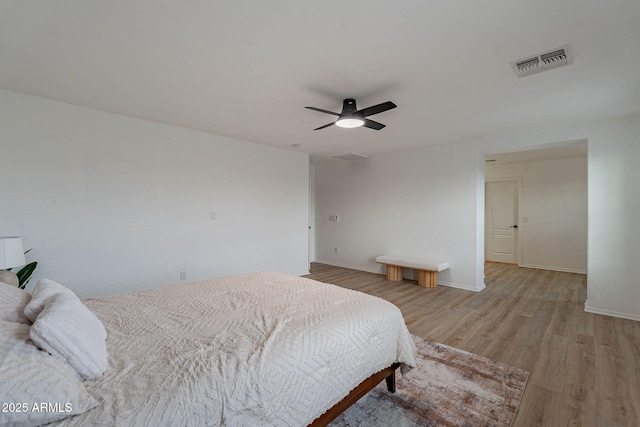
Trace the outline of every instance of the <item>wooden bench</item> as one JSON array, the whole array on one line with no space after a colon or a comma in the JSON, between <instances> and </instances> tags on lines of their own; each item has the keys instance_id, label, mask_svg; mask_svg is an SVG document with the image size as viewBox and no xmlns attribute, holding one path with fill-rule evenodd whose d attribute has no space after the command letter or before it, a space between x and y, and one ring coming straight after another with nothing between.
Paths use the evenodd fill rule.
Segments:
<instances>
[{"instance_id":1,"label":"wooden bench","mask_svg":"<svg viewBox=\"0 0 640 427\"><path fill-rule=\"evenodd\" d=\"M402 272L402 268L411 268L418 271L418 285L429 288L437 288L438 272L448 269L450 266L448 262L434 259L429 259L409 256L393 255L382 255L376 257L376 263L386 264L386 278L390 281L402 281L403 277Z\"/></svg>"}]
</instances>

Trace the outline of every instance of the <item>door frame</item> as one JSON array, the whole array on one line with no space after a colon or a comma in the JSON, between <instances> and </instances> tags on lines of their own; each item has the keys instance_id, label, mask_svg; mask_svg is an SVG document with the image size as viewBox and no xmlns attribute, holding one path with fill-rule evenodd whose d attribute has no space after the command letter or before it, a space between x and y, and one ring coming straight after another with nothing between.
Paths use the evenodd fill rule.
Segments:
<instances>
[{"instance_id":1,"label":"door frame","mask_svg":"<svg viewBox=\"0 0 640 427\"><path fill-rule=\"evenodd\" d=\"M517 197L517 208L518 212L517 219L517 223L518 227L517 232L516 253L515 260L517 265L521 267L522 245L523 238L522 227L523 221L521 196L522 194L522 177L504 177L506 178L486 179L484 180L485 189L487 183L493 182L516 181ZM486 202L483 207L485 211L483 215L484 219L484 226L485 242L487 237L486 234L487 223L486 212ZM484 257L486 262L486 249L485 251ZM486 248L486 242L485 244L485 250Z\"/></svg>"},{"instance_id":2,"label":"door frame","mask_svg":"<svg viewBox=\"0 0 640 427\"><path fill-rule=\"evenodd\" d=\"M316 251L315 250L315 166L310 163L309 169L308 210L308 270L311 271L311 263L315 262Z\"/></svg>"}]
</instances>

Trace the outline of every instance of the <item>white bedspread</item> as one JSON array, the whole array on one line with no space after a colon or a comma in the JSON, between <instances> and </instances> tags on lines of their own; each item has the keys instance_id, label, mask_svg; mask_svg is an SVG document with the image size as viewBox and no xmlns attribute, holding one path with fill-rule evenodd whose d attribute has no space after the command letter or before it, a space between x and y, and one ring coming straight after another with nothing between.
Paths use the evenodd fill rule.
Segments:
<instances>
[{"instance_id":1,"label":"white bedspread","mask_svg":"<svg viewBox=\"0 0 640 427\"><path fill-rule=\"evenodd\" d=\"M83 301L102 320L108 332L109 368L103 377L83 384L101 404L86 413L63 421L56 425L149 426L305 426L336 403L365 378L397 361L402 362L403 374L415 364L415 347L399 309L385 300L339 287L280 273L256 273Z\"/></svg>"}]
</instances>

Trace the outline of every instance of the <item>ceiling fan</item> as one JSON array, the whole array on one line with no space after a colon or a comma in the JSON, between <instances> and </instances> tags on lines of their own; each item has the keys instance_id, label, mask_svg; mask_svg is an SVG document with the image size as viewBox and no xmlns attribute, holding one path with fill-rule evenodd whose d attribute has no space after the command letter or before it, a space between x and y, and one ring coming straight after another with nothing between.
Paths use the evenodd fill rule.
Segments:
<instances>
[{"instance_id":1,"label":"ceiling fan","mask_svg":"<svg viewBox=\"0 0 640 427\"><path fill-rule=\"evenodd\" d=\"M313 130L319 130L334 125L345 128L353 128L362 126L376 130L381 130L385 125L366 118L366 117L380 113L397 107L394 103L389 101L359 110L357 110L355 99L348 98L343 101L342 113L338 113L314 107L305 107L305 108L337 116L339 116L337 120L328 124L319 127Z\"/></svg>"}]
</instances>

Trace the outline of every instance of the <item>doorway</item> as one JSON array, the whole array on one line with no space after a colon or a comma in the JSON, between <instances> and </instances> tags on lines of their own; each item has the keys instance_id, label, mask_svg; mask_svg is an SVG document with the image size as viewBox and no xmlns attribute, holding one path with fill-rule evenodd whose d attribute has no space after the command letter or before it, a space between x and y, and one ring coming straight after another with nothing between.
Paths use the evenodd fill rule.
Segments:
<instances>
[{"instance_id":1,"label":"doorway","mask_svg":"<svg viewBox=\"0 0 640 427\"><path fill-rule=\"evenodd\" d=\"M540 146L532 149L506 153L484 154L483 194L478 199L484 203L482 210L484 238L481 246L484 251L483 261L493 261L511 263L524 267L587 274L587 244L588 240L587 215L587 140L576 140Z\"/></svg>"}]
</instances>

